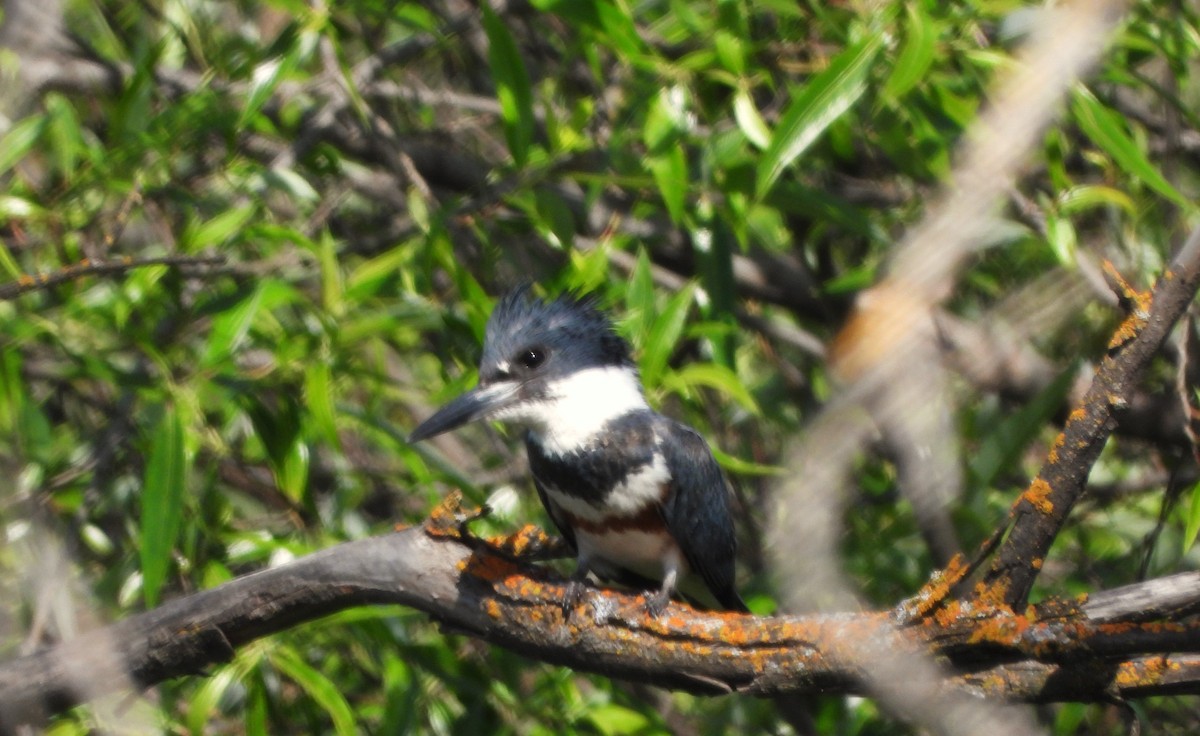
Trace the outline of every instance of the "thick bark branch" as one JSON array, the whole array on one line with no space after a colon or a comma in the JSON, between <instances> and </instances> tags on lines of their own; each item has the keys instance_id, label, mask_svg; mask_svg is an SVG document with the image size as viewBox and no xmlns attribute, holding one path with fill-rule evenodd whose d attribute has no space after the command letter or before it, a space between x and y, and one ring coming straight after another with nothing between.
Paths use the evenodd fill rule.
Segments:
<instances>
[{"instance_id":1,"label":"thick bark branch","mask_svg":"<svg viewBox=\"0 0 1200 736\"><path fill-rule=\"evenodd\" d=\"M933 654L962 668L957 674L947 668L946 691L1029 701L1090 700L1200 691L1200 630L1194 617L1138 623L1149 612L1157 615L1192 611L1200 602L1200 574L1185 574L1104 594L1083 605L1061 605L1015 617L1007 607L947 607L909 627L897 628L898 616L885 612L765 618L725 613L702 613L674 603L660 619L646 618L639 598L611 591L596 591L567 618L561 610L562 582L545 568L517 564L435 520L449 515L440 509L428 526L346 544L175 601L43 651L0 664L0 733L131 684L145 688L170 678L201 673L214 664L230 661L236 649L256 639L355 605L398 603L426 612L449 627L540 660L591 672L703 693L862 692L863 677L880 647L915 656ZM528 533L507 539L510 552L529 547Z\"/></svg>"},{"instance_id":2,"label":"thick bark branch","mask_svg":"<svg viewBox=\"0 0 1200 736\"><path fill-rule=\"evenodd\" d=\"M1022 608L1047 553L1070 512L1085 490L1088 475L1115 426L1116 416L1131 398L1137 380L1168 336L1173 325L1190 305L1200 284L1200 229L1194 231L1150 293L1137 293L1125 286L1129 315L1110 342L1109 354L1103 359L1080 407L1072 412L1037 477L1014 506L1011 531L1001 547L988 574L988 583L1014 608Z\"/></svg>"}]
</instances>

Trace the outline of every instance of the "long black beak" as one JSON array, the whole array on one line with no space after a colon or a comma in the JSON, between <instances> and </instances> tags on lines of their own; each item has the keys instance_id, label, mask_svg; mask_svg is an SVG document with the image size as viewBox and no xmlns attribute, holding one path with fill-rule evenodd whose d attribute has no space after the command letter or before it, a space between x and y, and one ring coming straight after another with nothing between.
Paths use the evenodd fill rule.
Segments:
<instances>
[{"instance_id":1,"label":"long black beak","mask_svg":"<svg viewBox=\"0 0 1200 736\"><path fill-rule=\"evenodd\" d=\"M478 386L448 403L417 427L410 435L409 442L415 443L457 428L470 422L482 419L514 402L517 398L517 386L509 381L485 386Z\"/></svg>"}]
</instances>

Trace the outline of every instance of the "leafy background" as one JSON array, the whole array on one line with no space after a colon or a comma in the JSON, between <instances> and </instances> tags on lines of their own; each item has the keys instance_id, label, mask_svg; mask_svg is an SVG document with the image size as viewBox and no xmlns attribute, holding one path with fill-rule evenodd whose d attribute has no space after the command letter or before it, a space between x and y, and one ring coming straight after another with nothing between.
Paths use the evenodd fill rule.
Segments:
<instances>
[{"instance_id":1,"label":"leafy background","mask_svg":"<svg viewBox=\"0 0 1200 736\"><path fill-rule=\"evenodd\" d=\"M890 248L949 171L960 136L1038 18L1036 5L1013 0L826 2L514 2L488 8L461 2L70 2L38 47L9 49L0 60L9 81L31 57L101 59L121 81L71 79L0 96L0 271L6 281L119 258L176 260L65 279L0 302L0 514L0 642L7 656L253 570L422 518L451 487L500 510L484 531L543 521L514 435L480 426L416 447L404 435L436 406L470 386L492 300L516 282L598 292L636 348L651 403L701 429L718 450L737 492L743 590L757 612L775 610L762 533L782 450L832 390L822 353L855 298L884 269ZM1149 284L1195 211L1197 9L1191 2L1134 2L1099 71L1076 89L949 304L965 324L1001 324L997 341L1035 350L1059 381L959 380L957 422L970 474L954 518L964 545L975 546L998 522L1049 444L1079 365L1100 354L1118 314L1094 286L1095 263L1110 258L1131 281ZM81 709L53 725L55 735L121 729L189 733L714 733L783 730L765 702L664 693L534 663L448 631L403 608L348 611L244 648L231 664L114 705ZM1092 477L1097 488L1058 542L1042 583L1071 594L1195 566L1200 492L1186 436L1156 427L1128 430L1112 442ZM917 589L934 567L885 453L863 455L843 539L844 569L871 602L886 606ZM868 699L824 698L813 707L821 733L895 733L898 727ZM1067 704L1039 712L1054 733L1125 733L1120 708ZM1158 697L1133 707L1166 733L1197 727L1191 701ZM1175 369L1164 361L1146 385L1147 395L1173 397Z\"/></svg>"}]
</instances>

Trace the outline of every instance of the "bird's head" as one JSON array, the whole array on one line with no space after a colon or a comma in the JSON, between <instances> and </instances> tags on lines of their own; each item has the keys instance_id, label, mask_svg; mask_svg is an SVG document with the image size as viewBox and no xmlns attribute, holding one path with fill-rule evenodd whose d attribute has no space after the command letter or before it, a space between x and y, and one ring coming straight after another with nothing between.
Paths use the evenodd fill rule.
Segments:
<instances>
[{"instance_id":1,"label":"bird's head","mask_svg":"<svg viewBox=\"0 0 1200 736\"><path fill-rule=\"evenodd\" d=\"M611 319L596 306L595 299L568 294L546 302L531 294L527 285L509 292L498 303L488 321L477 386L437 411L411 434L410 441L417 442L477 420L492 419L526 425L536 431L545 431L550 422L588 419L558 411L567 398L593 415L596 407L624 405L643 401L629 344L616 333Z\"/></svg>"}]
</instances>

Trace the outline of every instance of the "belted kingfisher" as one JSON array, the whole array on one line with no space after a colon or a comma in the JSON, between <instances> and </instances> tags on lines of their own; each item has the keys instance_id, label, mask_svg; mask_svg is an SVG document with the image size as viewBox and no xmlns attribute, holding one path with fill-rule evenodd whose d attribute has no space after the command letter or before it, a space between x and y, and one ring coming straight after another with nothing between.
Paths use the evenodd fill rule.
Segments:
<instances>
[{"instance_id":1,"label":"belted kingfisher","mask_svg":"<svg viewBox=\"0 0 1200 736\"><path fill-rule=\"evenodd\" d=\"M629 345L616 332L610 319L597 308L594 299L567 295L546 302L530 295L528 285L511 291L500 300L488 322L477 387L449 403L415 429L409 441L416 442L483 418L523 426L531 471L540 498L554 524L577 554L577 568L568 587L563 609L570 609L582 598L588 573L637 588L657 590L647 597L646 611L659 615L675 590L704 607L747 611L735 588L736 542L724 478L705 440L694 430L653 411L647 404Z\"/></svg>"}]
</instances>

